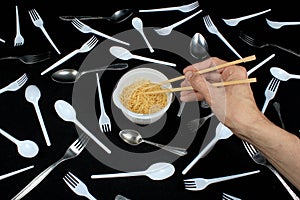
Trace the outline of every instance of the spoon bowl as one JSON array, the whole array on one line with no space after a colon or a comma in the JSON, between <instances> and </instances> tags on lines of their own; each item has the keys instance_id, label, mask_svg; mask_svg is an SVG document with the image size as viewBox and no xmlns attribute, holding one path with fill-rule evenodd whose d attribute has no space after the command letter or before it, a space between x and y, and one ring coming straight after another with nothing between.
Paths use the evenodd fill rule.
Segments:
<instances>
[{"instance_id":1,"label":"spoon bowl","mask_svg":"<svg viewBox=\"0 0 300 200\"><path fill-rule=\"evenodd\" d=\"M78 81L80 77L84 75L84 74L96 72L100 71L111 70L120 70L128 68L128 64L126 63L115 63L117 64L113 64L109 65L106 67L95 69L78 72L77 70L73 69L62 69L57 71L53 73L51 77L53 81L61 83L74 83Z\"/></svg>"},{"instance_id":2,"label":"spoon bowl","mask_svg":"<svg viewBox=\"0 0 300 200\"><path fill-rule=\"evenodd\" d=\"M119 23L127 19L134 13L133 9L121 9L123 10L119 10L115 12L112 16L104 18L107 20L115 23Z\"/></svg>"},{"instance_id":3,"label":"spoon bowl","mask_svg":"<svg viewBox=\"0 0 300 200\"><path fill-rule=\"evenodd\" d=\"M19 154L24 157L28 158L32 158L32 157L36 156L39 151L39 149L38 145L34 142L30 140L22 140L24 141L19 141L17 144Z\"/></svg>"},{"instance_id":4,"label":"spoon bowl","mask_svg":"<svg viewBox=\"0 0 300 200\"><path fill-rule=\"evenodd\" d=\"M155 52L154 51L154 50L150 44L144 33L143 28L143 23L141 19L137 17L134 17L132 20L132 24L135 29L141 34L147 45L151 53Z\"/></svg>"},{"instance_id":5,"label":"spoon bowl","mask_svg":"<svg viewBox=\"0 0 300 200\"><path fill-rule=\"evenodd\" d=\"M62 119L66 121L73 122L76 120L76 112L73 107L68 103L65 101L61 100L57 100L54 106L57 113Z\"/></svg>"},{"instance_id":6,"label":"spoon bowl","mask_svg":"<svg viewBox=\"0 0 300 200\"><path fill-rule=\"evenodd\" d=\"M205 39L202 34L198 33L195 33L190 43L190 54L195 58L200 59L200 61L205 59L209 57L208 50L208 45Z\"/></svg>"},{"instance_id":7,"label":"spoon bowl","mask_svg":"<svg viewBox=\"0 0 300 200\"><path fill-rule=\"evenodd\" d=\"M273 76L281 81L286 81L292 78L296 79L300 79L300 75L291 74L280 68L276 67L272 67L271 66L270 71Z\"/></svg>"},{"instance_id":8,"label":"spoon bowl","mask_svg":"<svg viewBox=\"0 0 300 200\"><path fill-rule=\"evenodd\" d=\"M25 93L25 97L28 102L34 103L34 104L38 102L41 96L41 93L38 87L34 85L31 85L27 87Z\"/></svg>"}]
</instances>

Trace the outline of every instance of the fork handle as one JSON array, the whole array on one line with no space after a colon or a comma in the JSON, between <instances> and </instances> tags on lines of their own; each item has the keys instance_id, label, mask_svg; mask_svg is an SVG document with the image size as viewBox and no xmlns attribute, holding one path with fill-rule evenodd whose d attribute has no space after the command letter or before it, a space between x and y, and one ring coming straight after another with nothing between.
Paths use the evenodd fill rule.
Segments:
<instances>
[{"instance_id":1,"label":"fork handle","mask_svg":"<svg viewBox=\"0 0 300 200\"><path fill-rule=\"evenodd\" d=\"M298 57L300 57L300 54L290 49L285 48L281 46L274 44L267 44L270 46L278 48L282 50L290 53Z\"/></svg>"},{"instance_id":2,"label":"fork handle","mask_svg":"<svg viewBox=\"0 0 300 200\"><path fill-rule=\"evenodd\" d=\"M61 159L51 165L43 171L37 176L28 184L14 197L13 196L12 200L18 200L22 198L38 185L42 180L44 180L49 173L59 164L63 161L65 160L61 158Z\"/></svg>"},{"instance_id":3,"label":"fork handle","mask_svg":"<svg viewBox=\"0 0 300 200\"><path fill-rule=\"evenodd\" d=\"M189 20L197 15L203 11L204 10L200 10L195 13L191 15L190 16L183 19L171 25L171 27L175 28L176 27L181 24Z\"/></svg>"},{"instance_id":4,"label":"fork handle","mask_svg":"<svg viewBox=\"0 0 300 200\"><path fill-rule=\"evenodd\" d=\"M129 46L130 44L121 40L115 38L105 34L93 29L92 32L93 33L100 36L116 42Z\"/></svg>"},{"instance_id":5,"label":"fork handle","mask_svg":"<svg viewBox=\"0 0 300 200\"><path fill-rule=\"evenodd\" d=\"M179 10L179 7L177 6L175 7L162 8L152 9L144 9L138 11L140 12L153 12L168 11L172 11Z\"/></svg>"},{"instance_id":6,"label":"fork handle","mask_svg":"<svg viewBox=\"0 0 300 200\"><path fill-rule=\"evenodd\" d=\"M20 29L19 18L18 10L18 6L15 6L16 10L16 33L19 34L20 33Z\"/></svg>"},{"instance_id":7,"label":"fork handle","mask_svg":"<svg viewBox=\"0 0 300 200\"><path fill-rule=\"evenodd\" d=\"M299 200L299 198L296 193L292 190L282 177L280 175L272 166L268 164L269 165L266 165L273 173L279 180L289 193L294 200Z\"/></svg>"},{"instance_id":8,"label":"fork handle","mask_svg":"<svg viewBox=\"0 0 300 200\"><path fill-rule=\"evenodd\" d=\"M52 40L47 32L43 26L40 27L40 28L50 43L57 52L58 54L62 54L60 52Z\"/></svg>"},{"instance_id":9,"label":"fork handle","mask_svg":"<svg viewBox=\"0 0 300 200\"><path fill-rule=\"evenodd\" d=\"M224 37L221 33L218 33L217 35L226 45L227 46L231 49L231 51L235 53L241 60L242 58L240 54L239 56L239 54L232 46Z\"/></svg>"}]
</instances>

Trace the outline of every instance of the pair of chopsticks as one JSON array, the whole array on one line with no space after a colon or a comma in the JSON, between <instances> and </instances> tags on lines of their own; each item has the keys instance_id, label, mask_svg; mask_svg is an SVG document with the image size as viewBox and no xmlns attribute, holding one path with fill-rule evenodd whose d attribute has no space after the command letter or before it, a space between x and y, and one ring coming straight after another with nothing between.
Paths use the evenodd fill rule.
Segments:
<instances>
[{"instance_id":1,"label":"pair of chopsticks","mask_svg":"<svg viewBox=\"0 0 300 200\"><path fill-rule=\"evenodd\" d=\"M256 59L256 57L257 56L253 55L251 56L250 56L233 61L229 62L219 65L201 70L200 70L195 73L200 74L202 74L213 71L223 68L233 65L238 64L244 62L248 62ZM225 82L216 83L212 83L212 85L217 87L230 85L246 83L256 82L256 78L250 78L252 79L237 80ZM152 94L168 92L172 92L188 90L192 90L193 88L191 86L187 87L173 88L161 90L148 92L145 92L145 94ZM174 78L158 83L159 85L163 85L167 83L169 83L180 80L184 79L186 77L183 75L175 78Z\"/></svg>"}]
</instances>

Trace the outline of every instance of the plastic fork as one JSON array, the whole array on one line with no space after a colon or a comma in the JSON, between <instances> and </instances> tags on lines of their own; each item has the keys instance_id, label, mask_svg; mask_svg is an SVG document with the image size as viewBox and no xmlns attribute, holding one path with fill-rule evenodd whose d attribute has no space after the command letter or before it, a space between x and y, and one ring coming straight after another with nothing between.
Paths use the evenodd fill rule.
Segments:
<instances>
[{"instance_id":1,"label":"plastic fork","mask_svg":"<svg viewBox=\"0 0 300 200\"><path fill-rule=\"evenodd\" d=\"M184 19L177 22L173 24L163 28L157 29L154 30L160 35L169 35L174 28L189 20L197 15L203 11L201 10L199 10L199 11L193 14L188 17L184 18Z\"/></svg>"},{"instance_id":2,"label":"plastic fork","mask_svg":"<svg viewBox=\"0 0 300 200\"><path fill-rule=\"evenodd\" d=\"M83 196L91 200L96 200L96 198L92 196L88 190L88 189L84 182L83 182L78 178L70 172L68 172L63 178L64 181L69 187L73 192L80 196Z\"/></svg>"},{"instance_id":3,"label":"plastic fork","mask_svg":"<svg viewBox=\"0 0 300 200\"><path fill-rule=\"evenodd\" d=\"M208 185L219 182L230 180L246 176L258 173L261 171L259 170L254 171L245 173L221 177L208 179L202 178L198 178L188 179L184 180L185 188L185 189L195 191L197 191L205 189Z\"/></svg>"},{"instance_id":4,"label":"plastic fork","mask_svg":"<svg viewBox=\"0 0 300 200\"><path fill-rule=\"evenodd\" d=\"M252 14L237 18L231 19L223 19L223 20L227 25L231 26L235 26L240 22L244 20L248 19L261 15L270 11L272 10L270 9L269 9L256 13Z\"/></svg>"},{"instance_id":5,"label":"plastic fork","mask_svg":"<svg viewBox=\"0 0 300 200\"><path fill-rule=\"evenodd\" d=\"M222 200L241 200L241 199L225 193L222 193Z\"/></svg>"},{"instance_id":6,"label":"plastic fork","mask_svg":"<svg viewBox=\"0 0 300 200\"><path fill-rule=\"evenodd\" d=\"M16 6L16 36L14 40L14 46L20 46L24 44L24 39L20 32L19 16L18 11L18 6Z\"/></svg>"},{"instance_id":7,"label":"plastic fork","mask_svg":"<svg viewBox=\"0 0 300 200\"><path fill-rule=\"evenodd\" d=\"M272 78L267 87L265 91L265 99L266 97L262 110L263 114L264 113L271 99L272 100L274 98L279 86L280 82L280 80L276 78Z\"/></svg>"},{"instance_id":8,"label":"plastic fork","mask_svg":"<svg viewBox=\"0 0 300 200\"><path fill-rule=\"evenodd\" d=\"M291 25L300 25L300 22L282 22L272 21L268 19L266 19L267 24L271 27L275 29L278 29L282 27L282 26Z\"/></svg>"},{"instance_id":9,"label":"plastic fork","mask_svg":"<svg viewBox=\"0 0 300 200\"><path fill-rule=\"evenodd\" d=\"M106 132L110 132L111 130L111 124L110 120L105 111L104 102L103 103L103 98L101 90L99 77L98 73L96 73L97 81L98 91L100 104L101 112L99 119L99 122L100 128L103 133Z\"/></svg>"},{"instance_id":10,"label":"plastic fork","mask_svg":"<svg viewBox=\"0 0 300 200\"><path fill-rule=\"evenodd\" d=\"M129 43L125 42L110 36L93 29L89 26L83 23L79 20L76 18L74 19L73 19L71 23L75 26L74 27L83 33L92 33L108 39L125 45L130 45Z\"/></svg>"},{"instance_id":11,"label":"plastic fork","mask_svg":"<svg viewBox=\"0 0 300 200\"><path fill-rule=\"evenodd\" d=\"M4 57L0 58L0 60L13 59L17 59L24 63L25 64L33 64L44 61L50 58L50 51L47 52L38 54L32 54L20 56L12 56Z\"/></svg>"},{"instance_id":12,"label":"plastic fork","mask_svg":"<svg viewBox=\"0 0 300 200\"><path fill-rule=\"evenodd\" d=\"M60 52L52 40L47 32L44 27L44 23L37 11L34 9L32 9L28 11L31 19L33 23L36 27L40 28L50 43L57 52L58 54L62 54Z\"/></svg>"},{"instance_id":13,"label":"plastic fork","mask_svg":"<svg viewBox=\"0 0 300 200\"><path fill-rule=\"evenodd\" d=\"M19 89L25 84L28 79L27 75L25 72L21 77L16 80L5 87L1 89L0 90L0 94L7 91L15 91Z\"/></svg>"},{"instance_id":14,"label":"plastic fork","mask_svg":"<svg viewBox=\"0 0 300 200\"><path fill-rule=\"evenodd\" d=\"M268 47L268 46L277 48L290 53L296 56L300 57L300 54L294 51L283 47L276 44L263 42L264 41L260 41L242 32L241 32L239 36L239 38L249 45L257 48L261 48Z\"/></svg>"},{"instance_id":15,"label":"plastic fork","mask_svg":"<svg viewBox=\"0 0 300 200\"><path fill-rule=\"evenodd\" d=\"M239 54L231 45L223 36L219 31L212 21L209 15L207 15L203 17L204 23L206 27L209 32L218 36L227 46L228 47L241 59L242 58Z\"/></svg>"},{"instance_id":16,"label":"plastic fork","mask_svg":"<svg viewBox=\"0 0 300 200\"><path fill-rule=\"evenodd\" d=\"M18 200L22 198L38 185L41 181L45 179L48 174L57 166L64 161L67 160L77 157L83 150L87 144L90 138L87 135L83 134L79 136L79 138L74 141L69 147L66 151L62 158L61 158L57 161L51 165L37 176L14 197L13 196L12 200Z\"/></svg>"},{"instance_id":17,"label":"plastic fork","mask_svg":"<svg viewBox=\"0 0 300 200\"><path fill-rule=\"evenodd\" d=\"M292 197L295 200L299 200L299 198L289 186L281 176L271 164L269 164L265 157L257 150L256 149L254 146L243 140L243 144L247 152L254 162L258 164L262 165L270 169L271 171L278 179L286 189Z\"/></svg>"},{"instance_id":18,"label":"plastic fork","mask_svg":"<svg viewBox=\"0 0 300 200\"><path fill-rule=\"evenodd\" d=\"M139 12L151 12L168 11L180 11L186 13L192 11L198 7L199 6L199 2L197 1L195 2L194 2L190 4L180 6L164 8L152 9L143 10L139 10Z\"/></svg>"},{"instance_id":19,"label":"plastic fork","mask_svg":"<svg viewBox=\"0 0 300 200\"><path fill-rule=\"evenodd\" d=\"M85 43L81 46L81 48L75 50L65 56L53 64L41 73L41 75L43 75L53 69L61 64L72 57L78 53L84 53L89 51L97 44L98 40L95 36L93 36Z\"/></svg>"}]
</instances>

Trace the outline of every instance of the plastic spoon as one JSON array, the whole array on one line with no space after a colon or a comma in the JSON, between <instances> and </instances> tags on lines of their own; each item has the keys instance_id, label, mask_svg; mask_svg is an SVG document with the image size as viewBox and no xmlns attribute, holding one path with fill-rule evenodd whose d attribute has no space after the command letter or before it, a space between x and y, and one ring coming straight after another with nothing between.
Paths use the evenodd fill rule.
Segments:
<instances>
[{"instance_id":1,"label":"plastic spoon","mask_svg":"<svg viewBox=\"0 0 300 200\"><path fill-rule=\"evenodd\" d=\"M92 73L100 71L109 70L120 70L128 68L128 64L126 63L115 63L117 64L113 64L106 66L108 67L104 67L96 69L89 70L78 72L77 70L73 69L62 69L55 72L51 75L52 80L61 83L74 83L78 81L80 77L88 73Z\"/></svg>"},{"instance_id":2,"label":"plastic spoon","mask_svg":"<svg viewBox=\"0 0 300 200\"><path fill-rule=\"evenodd\" d=\"M141 135L138 131L129 129L125 129L127 130L122 130L119 132L119 136L127 143L131 145L137 145L142 143L143 142L160 148L176 154L180 156L183 156L187 154L186 150L182 148L168 146L148 141L143 139Z\"/></svg>"},{"instance_id":3,"label":"plastic spoon","mask_svg":"<svg viewBox=\"0 0 300 200\"><path fill-rule=\"evenodd\" d=\"M140 176L144 175L149 177L150 179L155 180L162 180L167 178L173 175L175 171L175 167L172 164L163 162L159 162L159 163L152 164L149 168L143 171L134 172L122 173L108 174L96 175L92 175L91 177L92 179L103 178L126 177L133 176Z\"/></svg>"},{"instance_id":4,"label":"plastic spoon","mask_svg":"<svg viewBox=\"0 0 300 200\"><path fill-rule=\"evenodd\" d=\"M8 139L17 145L18 151L20 155L27 158L31 158L37 155L39 149L37 145L37 144L30 140L25 140L21 141L16 139L6 132L4 130L0 129L0 133Z\"/></svg>"},{"instance_id":5,"label":"plastic spoon","mask_svg":"<svg viewBox=\"0 0 300 200\"><path fill-rule=\"evenodd\" d=\"M132 24L135 29L141 34L147 45L151 53L154 52L154 51L148 40L145 35L143 29L143 23L141 19L137 17L134 17L132 20Z\"/></svg>"},{"instance_id":6,"label":"plastic spoon","mask_svg":"<svg viewBox=\"0 0 300 200\"><path fill-rule=\"evenodd\" d=\"M25 96L27 101L33 104L40 123L40 125L42 129L44 135L45 141L46 139L47 146L51 146L51 144L46 128L39 108L38 102L41 96L41 93L38 87L34 85L30 85L26 88L25 92Z\"/></svg>"},{"instance_id":7,"label":"plastic spoon","mask_svg":"<svg viewBox=\"0 0 300 200\"><path fill-rule=\"evenodd\" d=\"M271 67L270 70L271 74L278 79L282 81L286 81L292 78L296 79L300 79L300 75L291 74L280 68L276 67Z\"/></svg>"},{"instance_id":8,"label":"plastic spoon","mask_svg":"<svg viewBox=\"0 0 300 200\"><path fill-rule=\"evenodd\" d=\"M131 54L128 50L122 47L116 46L114 46L110 48L110 53L114 56L120 59L125 60L133 59L137 59L141 60L155 63L160 64L167 65L175 67L176 65L177 64L161 61L157 60L149 58L148 58L141 56Z\"/></svg>"},{"instance_id":9,"label":"plastic spoon","mask_svg":"<svg viewBox=\"0 0 300 200\"><path fill-rule=\"evenodd\" d=\"M111 152L111 150L110 150L101 142L87 129L77 120L76 116L76 112L72 105L63 100L57 100L54 106L57 113L63 120L74 123L81 129L102 148L108 153L110 154Z\"/></svg>"}]
</instances>

